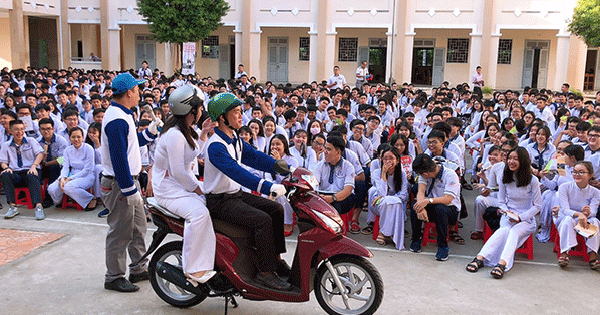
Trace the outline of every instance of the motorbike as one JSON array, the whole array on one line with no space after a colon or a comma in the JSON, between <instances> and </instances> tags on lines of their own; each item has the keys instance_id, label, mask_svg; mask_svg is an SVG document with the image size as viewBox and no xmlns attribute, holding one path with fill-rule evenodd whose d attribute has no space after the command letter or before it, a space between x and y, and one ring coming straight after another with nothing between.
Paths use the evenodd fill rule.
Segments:
<instances>
[{"instance_id":1,"label":"motorbike","mask_svg":"<svg viewBox=\"0 0 600 315\"><path fill-rule=\"evenodd\" d=\"M287 197L295 212L299 233L289 278L284 279L292 285L291 291L278 291L260 285L253 280L257 272L255 247L261 244L253 244L250 232L229 223L215 219L212 220L216 236L216 246L215 269L218 273L206 283L193 286L185 277L182 268L182 240L176 240L160 245L169 234L183 235L184 220L156 203L155 198L148 198L146 206L157 229L154 233L152 242L144 258L154 252L148 266L149 278L153 289L160 298L171 305L182 308L195 306L209 297L225 297L225 315L230 302L234 308L238 306L235 295L250 300L266 300L288 302L307 302L313 289L319 305L329 314L374 314L383 300L384 286L378 270L365 258L372 258L373 254L359 243L345 236L344 223L335 209L315 192L318 183L314 175L306 169L298 168L281 182L287 189Z\"/></svg>"}]
</instances>

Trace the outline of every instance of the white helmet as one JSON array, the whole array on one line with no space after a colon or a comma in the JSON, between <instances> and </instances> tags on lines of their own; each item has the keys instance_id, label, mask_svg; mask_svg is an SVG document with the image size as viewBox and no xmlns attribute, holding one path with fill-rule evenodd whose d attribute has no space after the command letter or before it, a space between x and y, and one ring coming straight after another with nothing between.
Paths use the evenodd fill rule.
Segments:
<instances>
[{"instance_id":1,"label":"white helmet","mask_svg":"<svg viewBox=\"0 0 600 315\"><path fill-rule=\"evenodd\" d=\"M189 83L174 90L170 95L168 101L170 107L173 115L180 116L184 116L191 112L192 110L197 109L201 104L202 106L205 99L205 95L203 91L198 87Z\"/></svg>"}]
</instances>

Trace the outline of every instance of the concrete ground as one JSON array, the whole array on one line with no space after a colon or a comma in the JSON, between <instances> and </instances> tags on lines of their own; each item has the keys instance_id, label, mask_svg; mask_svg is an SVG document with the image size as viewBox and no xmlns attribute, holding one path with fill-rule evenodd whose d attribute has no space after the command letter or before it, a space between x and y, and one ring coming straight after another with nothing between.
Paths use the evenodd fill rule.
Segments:
<instances>
[{"instance_id":1,"label":"concrete ground","mask_svg":"<svg viewBox=\"0 0 600 315\"><path fill-rule=\"evenodd\" d=\"M466 240L466 245L450 244L450 259L445 262L435 261L435 244L428 245L420 254L397 250L390 245L383 247L376 245L370 236L354 235L350 236L372 250L375 256L371 261L378 269L384 279L385 295L378 314L465 314L469 313L508 314L598 314L600 302L596 297L600 284L600 275L588 268L581 258L573 257L569 268L561 269L556 265L556 256L552 251L553 243L541 244L534 239L534 260L530 261L518 254L514 268L501 280L495 280L489 274L490 268L485 268L474 275L465 271L465 266L481 248L483 242L470 240L469 235L473 225L472 204L476 193L465 191L470 213L460 233ZM106 220L96 217L100 209L90 212L81 212L51 208L46 210L47 220L35 221L32 210L22 209L21 215L11 220L0 220L0 228L49 232L67 234L62 238L0 267L0 314L223 314L224 298L211 298L190 309L177 309L163 302L153 291L149 282L141 282L139 292L127 294L104 290L104 242L107 229ZM312 294L311 301L299 304L249 301L238 298L239 308L229 310L231 314L324 314ZM292 236L288 241L288 253L294 252L295 240ZM151 237L150 230L147 234L148 244ZM291 254L284 257L291 262ZM366 213L362 214L363 225ZM151 223L148 228L155 229ZM407 238L405 246L410 244Z\"/></svg>"}]
</instances>

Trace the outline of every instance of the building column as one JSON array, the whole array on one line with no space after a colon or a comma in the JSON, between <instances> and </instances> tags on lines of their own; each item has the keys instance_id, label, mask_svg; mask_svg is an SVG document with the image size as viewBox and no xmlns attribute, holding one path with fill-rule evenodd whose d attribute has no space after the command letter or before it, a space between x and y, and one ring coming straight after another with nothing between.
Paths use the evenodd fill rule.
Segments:
<instances>
[{"instance_id":1,"label":"building column","mask_svg":"<svg viewBox=\"0 0 600 315\"><path fill-rule=\"evenodd\" d=\"M483 63L483 67L485 67L486 73L484 76L485 85L493 88L497 88L497 72L498 64L497 62L498 56L499 40L502 34L492 34L490 40L489 50L489 54L481 52L485 57L485 55L489 56L486 63Z\"/></svg>"},{"instance_id":2,"label":"building column","mask_svg":"<svg viewBox=\"0 0 600 315\"><path fill-rule=\"evenodd\" d=\"M471 33L471 42L469 56L469 78L468 76L469 82L471 77L476 70L476 67L481 65L482 45L482 34ZM472 83L468 82L471 87ZM485 80L488 78L484 78L484 82Z\"/></svg>"},{"instance_id":3,"label":"building column","mask_svg":"<svg viewBox=\"0 0 600 315\"><path fill-rule=\"evenodd\" d=\"M166 42L165 44L164 42L165 53L164 57L165 65L164 71L165 75L169 76L173 74L172 50L172 45L170 42Z\"/></svg>"},{"instance_id":4,"label":"building column","mask_svg":"<svg viewBox=\"0 0 600 315\"><path fill-rule=\"evenodd\" d=\"M562 84L566 82L567 78L567 70L570 64L569 54L570 48L570 34L560 33L557 35L556 66L553 86L553 90L560 90Z\"/></svg>"},{"instance_id":5,"label":"building column","mask_svg":"<svg viewBox=\"0 0 600 315\"><path fill-rule=\"evenodd\" d=\"M242 49L243 44L242 43L243 41L242 30L236 29L233 31L235 35L235 66L237 67L238 65L243 63L242 60L242 54L243 50Z\"/></svg>"},{"instance_id":6,"label":"building column","mask_svg":"<svg viewBox=\"0 0 600 315\"><path fill-rule=\"evenodd\" d=\"M330 0L320 0L318 1L317 34L317 44L316 46L318 50L317 58L316 81L318 82L328 77L332 70L335 58L335 40L337 33L334 29L330 29ZM345 75L347 80L351 85L354 80L354 74L350 75ZM312 47L311 49L311 55L312 53Z\"/></svg>"},{"instance_id":7,"label":"building column","mask_svg":"<svg viewBox=\"0 0 600 315\"><path fill-rule=\"evenodd\" d=\"M310 52L309 59L309 69L308 82L317 81L318 57L318 32L309 31L310 49L309 47Z\"/></svg>"},{"instance_id":8,"label":"building column","mask_svg":"<svg viewBox=\"0 0 600 315\"><path fill-rule=\"evenodd\" d=\"M60 68L66 68L70 66L71 49L70 45L71 41L70 27L68 23L68 0L60 0L60 10L61 14L58 18L58 23L59 45L59 55L58 53L60 59L58 64ZM98 54L98 52L95 53Z\"/></svg>"},{"instance_id":9,"label":"building column","mask_svg":"<svg viewBox=\"0 0 600 315\"><path fill-rule=\"evenodd\" d=\"M393 79L392 75L393 51L393 32L387 31L389 32L386 32L387 39L386 48L386 71L385 78L387 83L391 84Z\"/></svg>"},{"instance_id":10,"label":"building column","mask_svg":"<svg viewBox=\"0 0 600 315\"><path fill-rule=\"evenodd\" d=\"M261 48L260 43L262 30L254 28L254 16L255 12L259 12L254 0L245 0L242 4L242 24L241 28L242 32L241 59L240 63L244 64L245 70L250 76L255 76L259 82L264 81L260 71L260 52ZM238 46L236 42L236 47Z\"/></svg>"},{"instance_id":11,"label":"building column","mask_svg":"<svg viewBox=\"0 0 600 315\"><path fill-rule=\"evenodd\" d=\"M324 61L323 66L320 70L321 70L321 75L317 78L319 78L318 82L321 80L327 80L327 79L333 71L333 68L335 64L336 57L337 57L335 53L337 32L335 31L330 31L325 34L325 42L324 51L321 51ZM346 79L350 85L354 82L356 78L354 72L347 76Z\"/></svg>"},{"instance_id":12,"label":"building column","mask_svg":"<svg viewBox=\"0 0 600 315\"><path fill-rule=\"evenodd\" d=\"M102 54L101 56L103 69L117 70L121 70L121 55L120 34L121 28L116 23L115 18L117 5L114 1L106 0L100 0L101 24L101 48Z\"/></svg>"},{"instance_id":13,"label":"building column","mask_svg":"<svg viewBox=\"0 0 600 315\"><path fill-rule=\"evenodd\" d=\"M414 42L414 38L417 33L405 33L403 37L404 38L403 43L403 48L402 55L403 53L402 68L401 66L402 72L402 80L399 85L405 82L411 82L412 76L412 63Z\"/></svg>"},{"instance_id":14,"label":"building column","mask_svg":"<svg viewBox=\"0 0 600 315\"><path fill-rule=\"evenodd\" d=\"M23 14L23 1L19 0L13 0L13 9L9 11L10 36L11 46L11 55L12 69L22 68L26 68L29 62L26 59L26 54L28 57L29 52L24 53L25 47L27 47L25 36L25 26L26 20Z\"/></svg>"}]
</instances>

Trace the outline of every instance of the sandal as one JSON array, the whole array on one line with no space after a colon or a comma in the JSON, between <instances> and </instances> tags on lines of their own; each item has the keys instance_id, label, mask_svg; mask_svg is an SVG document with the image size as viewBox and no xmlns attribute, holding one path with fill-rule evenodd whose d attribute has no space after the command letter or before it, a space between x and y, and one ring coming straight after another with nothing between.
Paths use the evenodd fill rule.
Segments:
<instances>
[{"instance_id":1,"label":"sandal","mask_svg":"<svg viewBox=\"0 0 600 315\"><path fill-rule=\"evenodd\" d=\"M590 260L589 265L592 270L600 270L600 261L597 259L592 259L594 260Z\"/></svg>"},{"instance_id":2,"label":"sandal","mask_svg":"<svg viewBox=\"0 0 600 315\"><path fill-rule=\"evenodd\" d=\"M479 260L477 257L473 259L471 263L470 263L466 266L466 270L473 273L477 272L478 270L484 266L484 264L483 260Z\"/></svg>"},{"instance_id":3,"label":"sandal","mask_svg":"<svg viewBox=\"0 0 600 315\"><path fill-rule=\"evenodd\" d=\"M358 220L352 220L350 223L350 233L355 234L359 234L361 231L360 226Z\"/></svg>"},{"instance_id":4,"label":"sandal","mask_svg":"<svg viewBox=\"0 0 600 315\"><path fill-rule=\"evenodd\" d=\"M497 264L492 270L490 273L495 279L502 279L504 275L506 267L506 266L501 264Z\"/></svg>"},{"instance_id":5,"label":"sandal","mask_svg":"<svg viewBox=\"0 0 600 315\"><path fill-rule=\"evenodd\" d=\"M96 209L97 205L97 199L95 198L93 198L88 204L85 210L87 211L91 211Z\"/></svg>"},{"instance_id":6,"label":"sandal","mask_svg":"<svg viewBox=\"0 0 600 315\"><path fill-rule=\"evenodd\" d=\"M366 227L365 227L361 230L361 234L365 235L369 235L373 233L374 228L374 224L375 223L372 222L368 223Z\"/></svg>"},{"instance_id":7,"label":"sandal","mask_svg":"<svg viewBox=\"0 0 600 315\"><path fill-rule=\"evenodd\" d=\"M383 246L385 246L387 244L387 240L386 236L385 236L381 233L379 233L375 241L378 245Z\"/></svg>"},{"instance_id":8,"label":"sandal","mask_svg":"<svg viewBox=\"0 0 600 315\"><path fill-rule=\"evenodd\" d=\"M465 244L465 240L457 233L459 232L454 231L450 231L449 234L449 238L455 243L459 245L463 245Z\"/></svg>"},{"instance_id":9,"label":"sandal","mask_svg":"<svg viewBox=\"0 0 600 315\"><path fill-rule=\"evenodd\" d=\"M284 236L287 237L291 236L293 233L293 225L284 224ZM289 227L289 231L288 229Z\"/></svg>"},{"instance_id":10,"label":"sandal","mask_svg":"<svg viewBox=\"0 0 600 315\"><path fill-rule=\"evenodd\" d=\"M457 227L459 228L463 228L463 223L460 221L457 222Z\"/></svg>"},{"instance_id":11,"label":"sandal","mask_svg":"<svg viewBox=\"0 0 600 315\"><path fill-rule=\"evenodd\" d=\"M558 265L561 267L565 267L569 265L569 256L560 256L558 259ZM592 267L592 263L590 260L590 267Z\"/></svg>"},{"instance_id":12,"label":"sandal","mask_svg":"<svg viewBox=\"0 0 600 315\"><path fill-rule=\"evenodd\" d=\"M471 233L470 238L473 240L482 240L483 238L483 232L479 231L475 231Z\"/></svg>"}]
</instances>

